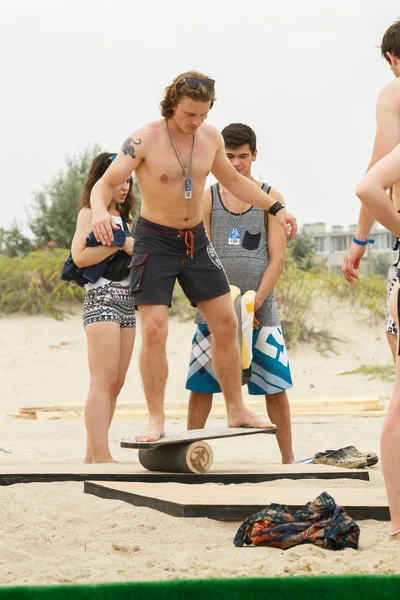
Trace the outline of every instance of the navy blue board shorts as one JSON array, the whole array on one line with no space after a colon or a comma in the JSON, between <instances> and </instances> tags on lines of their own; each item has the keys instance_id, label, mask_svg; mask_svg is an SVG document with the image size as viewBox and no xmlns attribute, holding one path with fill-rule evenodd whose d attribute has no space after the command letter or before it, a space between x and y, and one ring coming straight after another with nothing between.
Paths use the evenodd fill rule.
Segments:
<instances>
[{"instance_id":1,"label":"navy blue board shorts","mask_svg":"<svg viewBox=\"0 0 400 600\"><path fill-rule=\"evenodd\" d=\"M166 305L171 307L173 290L177 279L183 291L193 306L201 302L215 298L230 292L229 284L223 267L206 233L203 222L190 229L176 229L153 223L139 216L136 226L134 238L134 251L131 263L130 288L136 306L143 304Z\"/></svg>"}]
</instances>

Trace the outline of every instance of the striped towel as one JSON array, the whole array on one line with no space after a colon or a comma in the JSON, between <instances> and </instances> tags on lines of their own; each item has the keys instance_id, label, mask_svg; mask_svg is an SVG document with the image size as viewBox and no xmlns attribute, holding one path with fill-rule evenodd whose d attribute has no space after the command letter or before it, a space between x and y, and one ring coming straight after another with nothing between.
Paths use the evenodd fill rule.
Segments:
<instances>
[{"instance_id":1,"label":"striped towel","mask_svg":"<svg viewBox=\"0 0 400 600\"><path fill-rule=\"evenodd\" d=\"M252 290L246 291L243 295L237 286L230 285L231 296L235 311L238 318L238 329L239 343L241 355L242 373L242 383L246 383L250 380L252 371L251 366L253 356L252 351L253 328L254 312L254 304L256 292Z\"/></svg>"}]
</instances>

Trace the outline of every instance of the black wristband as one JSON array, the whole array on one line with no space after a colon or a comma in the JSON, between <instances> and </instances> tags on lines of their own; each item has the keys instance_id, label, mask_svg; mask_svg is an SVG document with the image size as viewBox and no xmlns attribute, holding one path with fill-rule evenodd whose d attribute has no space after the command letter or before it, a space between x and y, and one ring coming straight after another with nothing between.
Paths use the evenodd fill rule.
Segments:
<instances>
[{"instance_id":1,"label":"black wristband","mask_svg":"<svg viewBox=\"0 0 400 600\"><path fill-rule=\"evenodd\" d=\"M283 204L278 201L274 203L267 212L273 216L275 216L281 209L285 208Z\"/></svg>"}]
</instances>

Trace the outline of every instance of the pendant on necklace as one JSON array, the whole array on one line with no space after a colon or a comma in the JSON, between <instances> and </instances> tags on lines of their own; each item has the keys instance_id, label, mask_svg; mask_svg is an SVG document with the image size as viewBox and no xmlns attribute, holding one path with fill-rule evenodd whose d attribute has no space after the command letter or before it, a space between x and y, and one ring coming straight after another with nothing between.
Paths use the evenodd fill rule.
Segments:
<instances>
[{"instance_id":1,"label":"pendant on necklace","mask_svg":"<svg viewBox=\"0 0 400 600\"><path fill-rule=\"evenodd\" d=\"M187 177L184 182L185 188L185 199L187 200L192 198L192 179L188 177Z\"/></svg>"}]
</instances>

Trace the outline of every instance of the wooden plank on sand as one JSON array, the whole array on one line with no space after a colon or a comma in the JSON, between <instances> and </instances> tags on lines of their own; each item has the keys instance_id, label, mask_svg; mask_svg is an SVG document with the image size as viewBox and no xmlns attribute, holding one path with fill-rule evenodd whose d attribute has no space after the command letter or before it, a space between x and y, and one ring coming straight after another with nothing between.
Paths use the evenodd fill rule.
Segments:
<instances>
[{"instance_id":1,"label":"wooden plank on sand","mask_svg":"<svg viewBox=\"0 0 400 600\"><path fill-rule=\"evenodd\" d=\"M257 465L253 463L234 463L213 465L212 470L204 474L184 473L150 472L137 463L117 463L115 464L44 464L28 465L24 464L0 465L0 485L10 485L19 483L100 480L106 481L145 482L172 482L189 484L212 483L227 484L238 483L256 483L281 479L355 479L369 481L369 471L362 469L354 470L332 467L327 465L299 464L281 465L283 464Z\"/></svg>"},{"instance_id":2,"label":"wooden plank on sand","mask_svg":"<svg viewBox=\"0 0 400 600\"><path fill-rule=\"evenodd\" d=\"M352 398L323 398L301 399L290 399L290 403L293 407L310 405L317 406L325 406L329 405L338 406L353 406L357 404L363 405L367 408L378 408L386 397L373 398L356 397ZM52 411L72 411L76 410L80 411L85 409L84 404L70 404L52 404L23 407L19 409L19 413L24 413ZM145 407L145 403L129 402L131 403L118 403L118 408L131 410ZM172 408L176 408L187 407L187 402L176 402L167 400L166 405ZM265 407L265 402L248 399L245 403L249 406L256 406ZM220 400L216 400L213 406L224 406L224 402Z\"/></svg>"},{"instance_id":3,"label":"wooden plank on sand","mask_svg":"<svg viewBox=\"0 0 400 600\"><path fill-rule=\"evenodd\" d=\"M335 500L338 505L342 506L353 519L360 519L390 520L388 504L384 488L374 489L345 488L337 487L329 488L329 485L309 487L276 487L261 485L220 486L211 484L207 486L197 485L187 486L175 483L161 483L156 485L148 483L115 483L95 481L85 481L84 492L104 498L121 500L135 505L154 509L176 517L205 517L224 520L242 520L263 509L272 503L285 504L291 512L298 510L308 502L314 500L324 491L328 492Z\"/></svg>"},{"instance_id":4,"label":"wooden plank on sand","mask_svg":"<svg viewBox=\"0 0 400 600\"><path fill-rule=\"evenodd\" d=\"M291 412L293 416L297 415L302 416L306 415L313 416L323 415L330 416L381 416L385 414L384 397L377 399L366 398L306 399L290 400ZM59 405L53 405L24 407L20 408L18 414L10 414L11 417L44 420L49 420L71 418L81 418L84 414L84 405L75 405L71 404ZM139 403L121 403L116 406L115 417L120 418L144 418L148 416L147 407L144 402ZM186 418L187 412L187 402L166 402L166 417L171 418ZM217 399L214 403L211 415L215 418L226 418L226 410L223 401ZM250 409L261 414L265 414L265 404L259 400L247 399L246 405Z\"/></svg>"},{"instance_id":5,"label":"wooden plank on sand","mask_svg":"<svg viewBox=\"0 0 400 600\"><path fill-rule=\"evenodd\" d=\"M386 409L376 410L362 410L360 411L346 410L300 411L295 409L291 411L292 417L298 416L319 417L338 417L343 416L366 417L381 417L386 415ZM26 413L21 414L17 413L11 413L7 416L18 419L47 420L75 419L84 417L84 410L64 411L57 411L39 412L30 414ZM121 419L144 419L148 418L148 414L147 410L144 406L141 410L120 410L117 408L114 414L114 418ZM187 415L187 406L185 410L177 411L165 410L166 418L171 419L186 419ZM213 410L211 414L211 418L218 419L226 419L226 411L217 412ZM261 416L265 416L265 406L263 410L254 411Z\"/></svg>"}]
</instances>

